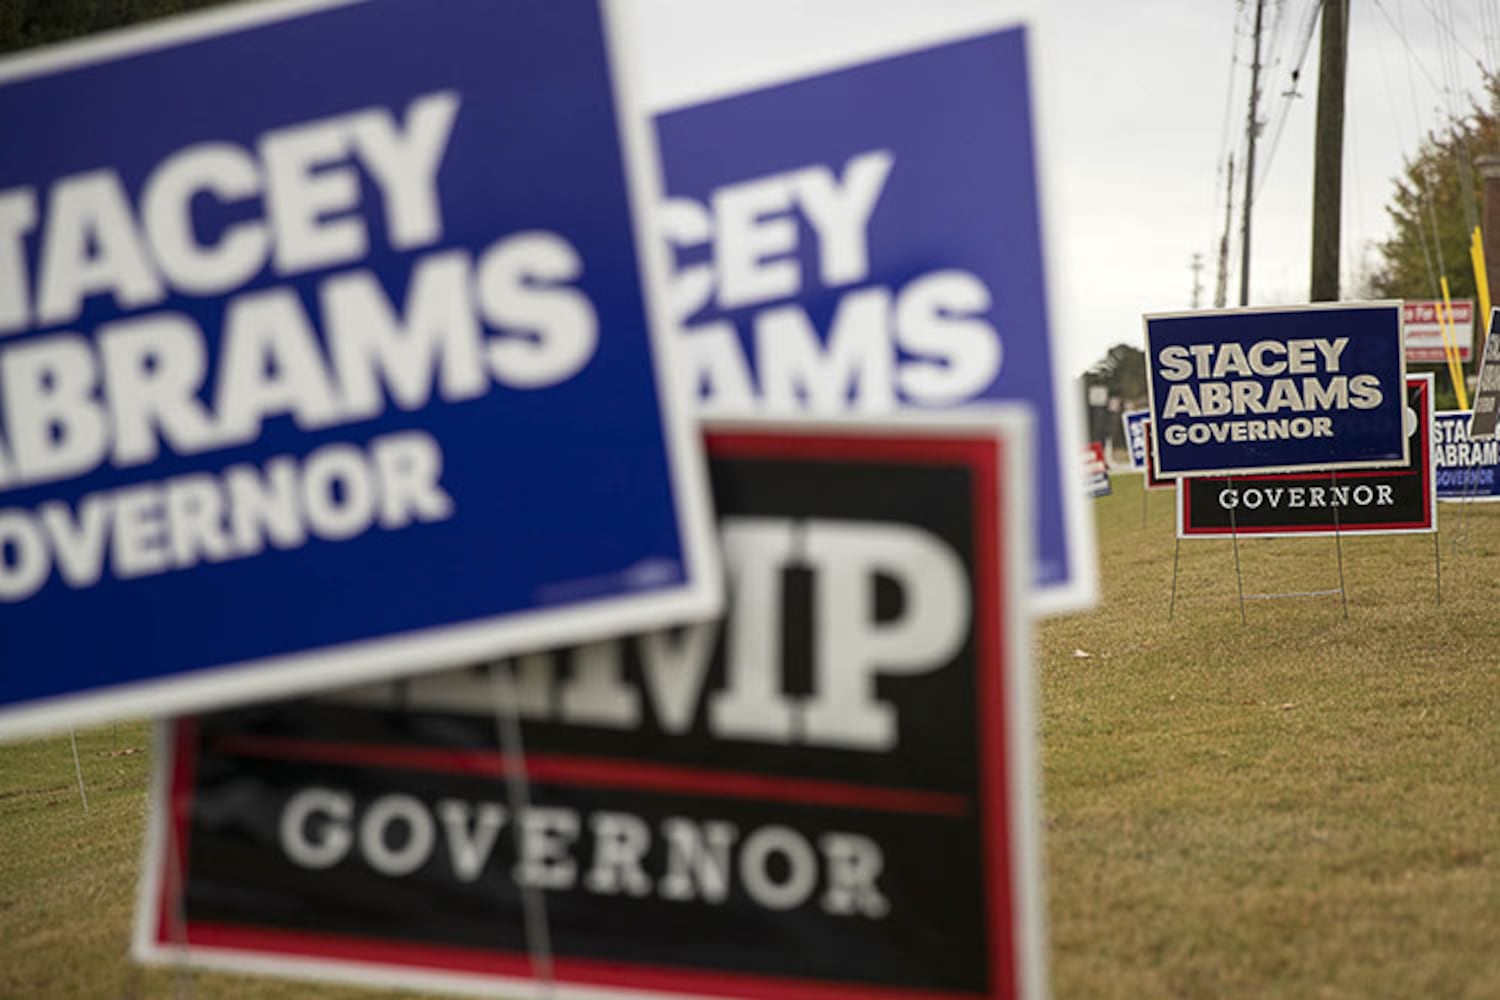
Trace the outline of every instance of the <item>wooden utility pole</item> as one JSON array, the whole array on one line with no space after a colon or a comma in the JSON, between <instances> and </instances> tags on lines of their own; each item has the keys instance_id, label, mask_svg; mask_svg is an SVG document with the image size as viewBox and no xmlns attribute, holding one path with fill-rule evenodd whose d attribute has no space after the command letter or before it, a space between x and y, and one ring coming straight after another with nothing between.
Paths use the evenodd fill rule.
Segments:
<instances>
[{"instance_id":1,"label":"wooden utility pole","mask_svg":"<svg viewBox=\"0 0 1500 1000\"><path fill-rule=\"evenodd\" d=\"M1203 266L1203 257L1201 253L1193 253L1190 266L1193 274L1193 279L1191 303L1191 308L1196 309L1200 308L1203 288L1201 277Z\"/></svg>"},{"instance_id":2,"label":"wooden utility pole","mask_svg":"<svg viewBox=\"0 0 1500 1000\"><path fill-rule=\"evenodd\" d=\"M1259 92L1260 53L1264 0L1256 0L1248 118L1247 123L1247 159L1245 171L1245 190L1243 204L1241 247L1240 306L1248 306L1249 290L1249 274L1251 254L1251 216L1255 170L1255 149L1259 126L1257 112Z\"/></svg>"},{"instance_id":3,"label":"wooden utility pole","mask_svg":"<svg viewBox=\"0 0 1500 1000\"><path fill-rule=\"evenodd\" d=\"M1316 114L1310 301L1337 301L1340 295L1341 183L1349 0L1323 0L1321 27L1319 76Z\"/></svg>"}]
</instances>

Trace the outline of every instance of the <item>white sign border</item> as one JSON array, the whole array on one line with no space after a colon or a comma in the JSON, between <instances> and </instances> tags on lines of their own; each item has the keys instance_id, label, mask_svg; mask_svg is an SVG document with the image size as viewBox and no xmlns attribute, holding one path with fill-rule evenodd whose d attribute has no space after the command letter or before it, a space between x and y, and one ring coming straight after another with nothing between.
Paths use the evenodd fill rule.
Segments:
<instances>
[{"instance_id":1,"label":"white sign border","mask_svg":"<svg viewBox=\"0 0 1500 1000\"><path fill-rule=\"evenodd\" d=\"M1409 462L1408 437L1403 437L1402 456L1399 462L1384 459L1337 463L1314 463L1290 466L1265 466L1169 473L1163 473L1160 468L1159 421L1153 419L1156 409L1149 326L1151 320L1189 318L1217 315L1235 315L1308 312L1326 310L1392 307L1396 309L1400 377L1404 388L1407 373L1405 356L1404 301L1397 299L1325 302L1286 306L1259 306L1163 312L1144 314L1142 318L1145 350L1146 384L1152 420L1152 457L1156 478L1169 479L1289 473L1321 470L1336 471L1386 468Z\"/></svg>"}]
</instances>

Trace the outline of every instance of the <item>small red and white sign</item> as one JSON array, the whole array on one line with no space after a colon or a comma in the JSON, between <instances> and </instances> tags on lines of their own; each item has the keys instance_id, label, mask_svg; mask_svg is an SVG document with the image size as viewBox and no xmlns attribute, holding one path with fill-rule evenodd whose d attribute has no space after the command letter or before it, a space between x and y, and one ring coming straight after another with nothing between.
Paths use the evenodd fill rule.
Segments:
<instances>
[{"instance_id":1,"label":"small red and white sign","mask_svg":"<svg viewBox=\"0 0 1500 1000\"><path fill-rule=\"evenodd\" d=\"M1096 498L1108 495L1112 492L1104 446L1101 442L1094 441L1087 444L1084 448L1083 455L1085 488L1089 496Z\"/></svg>"},{"instance_id":2,"label":"small red and white sign","mask_svg":"<svg viewBox=\"0 0 1500 1000\"><path fill-rule=\"evenodd\" d=\"M1442 300L1408 300L1404 303L1403 314L1406 361L1410 363L1444 363L1446 358L1442 325L1448 320ZM1472 299L1452 299L1451 329L1458 348L1460 362L1469 362L1472 355L1474 316L1474 304Z\"/></svg>"}]
</instances>

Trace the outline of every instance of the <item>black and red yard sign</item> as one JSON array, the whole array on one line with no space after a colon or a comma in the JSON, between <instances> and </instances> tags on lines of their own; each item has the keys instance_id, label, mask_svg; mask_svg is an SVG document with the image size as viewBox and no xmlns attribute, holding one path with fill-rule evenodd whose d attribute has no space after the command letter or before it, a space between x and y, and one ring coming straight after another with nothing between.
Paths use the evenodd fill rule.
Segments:
<instances>
[{"instance_id":1,"label":"black and red yard sign","mask_svg":"<svg viewBox=\"0 0 1500 1000\"><path fill-rule=\"evenodd\" d=\"M1339 533L1419 533L1436 531L1436 486L1432 443L1433 411L1432 375L1407 376L1409 460L1405 465L1386 469L1299 472L1287 474L1182 479L1178 481L1178 536L1183 538L1240 535L1293 537Z\"/></svg>"},{"instance_id":2,"label":"black and red yard sign","mask_svg":"<svg viewBox=\"0 0 1500 1000\"><path fill-rule=\"evenodd\" d=\"M725 620L345 692L330 698L235 709L166 725L136 944L142 958L219 968L505 995L529 995L544 972L536 925L543 916L556 997L693 996L795 1000L1035 998L1045 995L1025 599L1032 486L1024 422L1011 412L717 425L707 443L732 598ZM504 672L525 753L508 759L498 748L495 670ZM528 802L507 793L506 768L524 769ZM525 919L527 897L546 911Z\"/></svg>"}]
</instances>

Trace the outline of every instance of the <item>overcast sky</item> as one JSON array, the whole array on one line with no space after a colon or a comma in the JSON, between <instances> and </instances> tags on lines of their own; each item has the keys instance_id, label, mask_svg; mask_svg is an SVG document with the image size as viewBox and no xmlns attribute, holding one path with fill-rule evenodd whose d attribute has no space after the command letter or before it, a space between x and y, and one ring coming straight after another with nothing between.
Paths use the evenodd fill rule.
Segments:
<instances>
[{"instance_id":1,"label":"overcast sky","mask_svg":"<svg viewBox=\"0 0 1500 1000\"><path fill-rule=\"evenodd\" d=\"M1053 212L1049 220L1058 336L1070 371L1082 371L1114 343L1140 344L1142 313L1189 308L1192 297L1191 254L1204 254L1202 305L1213 304L1217 243L1224 221L1222 158L1227 148L1242 149L1246 121L1253 0L1049 0L1040 27L1047 187ZM1342 263L1346 298L1356 271L1375 262L1372 245L1390 232L1385 210L1402 164L1424 131L1444 125L1448 108L1464 108L1480 86L1477 62L1500 63L1500 0L1352 0L1346 124ZM1025 6L1003 0L634 0L628 5L642 56L641 95L648 107L674 106L705 95L795 76L843 57L853 61L894 45L921 40ZM1284 98L1316 0L1266 0L1259 168L1261 177L1252 224L1251 305L1306 301L1310 259L1310 218L1318 40L1315 33L1301 73L1300 98ZM1240 180L1237 184L1229 302L1238 303Z\"/></svg>"}]
</instances>

